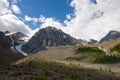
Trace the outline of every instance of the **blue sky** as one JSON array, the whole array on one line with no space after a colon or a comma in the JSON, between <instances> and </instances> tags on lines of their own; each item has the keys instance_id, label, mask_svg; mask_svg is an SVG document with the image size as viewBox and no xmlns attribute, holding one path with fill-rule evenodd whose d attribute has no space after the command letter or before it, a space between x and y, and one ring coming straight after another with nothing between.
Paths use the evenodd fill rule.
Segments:
<instances>
[{"instance_id":1,"label":"blue sky","mask_svg":"<svg viewBox=\"0 0 120 80\"><path fill-rule=\"evenodd\" d=\"M25 0L21 0L18 4L19 8L21 9L22 13L21 15L17 15L23 18L26 14L27 15L31 17L40 17L40 15L42 15L46 17L53 17L61 22L65 20L66 18L66 14L72 13L73 12L73 8L70 6L69 5L72 0L28 0L30 1ZM31 23L27 22L25 22L29 25L30 25L31 28L34 29L40 25L38 22L37 25L32 25Z\"/></svg>"},{"instance_id":2,"label":"blue sky","mask_svg":"<svg viewBox=\"0 0 120 80\"><path fill-rule=\"evenodd\" d=\"M120 8L119 10L120 4L120 0L76 0L28 0L0 0L0 31L4 31L8 30L12 32L22 32L29 36L31 36L40 29L49 26L55 27L55 28L63 30L65 33L69 34L74 37L78 39L84 39L88 40L92 38L98 40L99 40L104 36L111 30L116 30L120 31Z\"/></svg>"},{"instance_id":3,"label":"blue sky","mask_svg":"<svg viewBox=\"0 0 120 80\"><path fill-rule=\"evenodd\" d=\"M27 15L31 17L40 17L40 15L43 15L45 17L52 17L59 21L59 22L64 23L62 22L66 19L66 15L72 13L73 13L74 9L74 8L69 5L72 1L73 0L28 0L30 1L25 0L21 0L21 1L17 3L17 4L21 10L22 12L23 13L19 15L15 14L18 16L22 18L24 18L25 15ZM26 24L30 26L31 29L36 29L34 28L40 27L41 23L39 22L40 23L36 23L36 25L34 25L30 22L25 22ZM96 0L90 0L91 2L95 4L97 3ZM11 3L13 2L11 1L10 1Z\"/></svg>"}]
</instances>

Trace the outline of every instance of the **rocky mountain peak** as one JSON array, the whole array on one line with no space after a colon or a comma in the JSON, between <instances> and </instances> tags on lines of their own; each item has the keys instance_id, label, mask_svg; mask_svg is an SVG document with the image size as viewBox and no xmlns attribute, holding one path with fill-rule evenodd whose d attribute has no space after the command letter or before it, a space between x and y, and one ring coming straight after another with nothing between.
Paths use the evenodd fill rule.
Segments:
<instances>
[{"instance_id":1,"label":"rocky mountain peak","mask_svg":"<svg viewBox=\"0 0 120 80\"><path fill-rule=\"evenodd\" d=\"M114 40L120 38L120 32L118 31L113 30L109 32L106 36L101 39L99 43L102 43L108 41Z\"/></svg>"},{"instance_id":2,"label":"rocky mountain peak","mask_svg":"<svg viewBox=\"0 0 120 80\"><path fill-rule=\"evenodd\" d=\"M29 42L22 47L24 51L29 53L41 50L42 49L43 49L48 46L61 46L70 45L74 45L76 41L76 39L65 33L61 30L59 29L57 29L53 27L48 26L50 27L43 28L38 31L29 41Z\"/></svg>"}]
</instances>

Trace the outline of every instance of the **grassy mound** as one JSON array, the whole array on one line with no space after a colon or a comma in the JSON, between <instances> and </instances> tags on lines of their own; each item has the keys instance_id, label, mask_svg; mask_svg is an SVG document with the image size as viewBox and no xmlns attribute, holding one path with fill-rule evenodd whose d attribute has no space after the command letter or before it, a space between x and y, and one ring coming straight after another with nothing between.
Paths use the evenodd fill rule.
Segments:
<instances>
[{"instance_id":1,"label":"grassy mound","mask_svg":"<svg viewBox=\"0 0 120 80\"><path fill-rule=\"evenodd\" d=\"M115 47L111 48L110 52L111 51L112 52L116 52L120 54L120 44L116 45Z\"/></svg>"},{"instance_id":2,"label":"grassy mound","mask_svg":"<svg viewBox=\"0 0 120 80\"><path fill-rule=\"evenodd\" d=\"M80 56L76 57L69 57L66 59L71 60L69 59L75 60L79 60L77 61L85 59L86 60L90 62L97 63L108 64L120 62L120 58L114 56L110 56L106 55L103 51L96 47L91 47L81 46L83 47L79 47L76 51L76 54L80 54Z\"/></svg>"}]
</instances>

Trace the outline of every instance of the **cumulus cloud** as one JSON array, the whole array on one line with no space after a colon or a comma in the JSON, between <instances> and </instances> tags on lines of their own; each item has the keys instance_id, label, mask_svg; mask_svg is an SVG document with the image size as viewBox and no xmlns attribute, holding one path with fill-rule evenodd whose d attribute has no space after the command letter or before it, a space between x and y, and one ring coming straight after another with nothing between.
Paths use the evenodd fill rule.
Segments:
<instances>
[{"instance_id":1,"label":"cumulus cloud","mask_svg":"<svg viewBox=\"0 0 120 80\"><path fill-rule=\"evenodd\" d=\"M0 28L1 30L6 31L6 30L14 32L17 31L24 32L22 33L29 34L31 31L31 29L21 21L14 15L12 14L9 14L1 16L1 18L0 22L4 25L0 26Z\"/></svg>"},{"instance_id":2,"label":"cumulus cloud","mask_svg":"<svg viewBox=\"0 0 120 80\"><path fill-rule=\"evenodd\" d=\"M120 11L119 7L120 1L118 0L115 1L111 0L97 0L97 4L91 4L91 1L89 0L73 0L70 5L75 8L74 13L75 17L72 19L70 20L72 21L67 21L66 24L68 28L72 28L72 31L68 32L69 33L77 38L82 38L86 39L93 38L98 39L98 40L102 38L105 34L109 32L109 30L120 30L120 22L119 24L120 18ZM94 16L94 20L93 18Z\"/></svg>"},{"instance_id":3,"label":"cumulus cloud","mask_svg":"<svg viewBox=\"0 0 120 80\"><path fill-rule=\"evenodd\" d=\"M41 28L44 28L48 26L56 27L58 29L63 29L64 27L65 26L54 18L45 18L42 25L41 24Z\"/></svg>"},{"instance_id":4,"label":"cumulus cloud","mask_svg":"<svg viewBox=\"0 0 120 80\"><path fill-rule=\"evenodd\" d=\"M18 6L16 5L12 5L12 9L14 13L18 14L22 13L21 12Z\"/></svg>"},{"instance_id":5,"label":"cumulus cloud","mask_svg":"<svg viewBox=\"0 0 120 80\"><path fill-rule=\"evenodd\" d=\"M40 21L38 18L32 17L34 18L27 16L29 15L25 15L24 20L24 21L28 21L33 23L35 26L37 22L41 22Z\"/></svg>"},{"instance_id":6,"label":"cumulus cloud","mask_svg":"<svg viewBox=\"0 0 120 80\"><path fill-rule=\"evenodd\" d=\"M71 1L70 6L74 8L74 12L66 15L66 19L64 22L63 20L64 24L64 25L55 19L53 18L46 18L42 16L43 17L38 18L38 22L39 21L40 21L39 19L42 18L42 23L41 28L49 26L54 26L54 27L62 29L63 31L73 36L74 37L78 38L87 39L93 38L99 40L106 34L111 30L120 30L120 10L119 8L120 0L115 0L117 1L111 0L72 0L72 3ZM96 2L91 2L91 1L95 1Z\"/></svg>"},{"instance_id":7,"label":"cumulus cloud","mask_svg":"<svg viewBox=\"0 0 120 80\"><path fill-rule=\"evenodd\" d=\"M0 15L7 14L5 13L10 13L12 12L8 9L9 5L9 2L6 0L0 0Z\"/></svg>"},{"instance_id":8,"label":"cumulus cloud","mask_svg":"<svg viewBox=\"0 0 120 80\"><path fill-rule=\"evenodd\" d=\"M33 32L29 27L28 25L27 25L16 16L15 16L9 8L9 6L10 6L8 1L6 0L0 0L0 31L8 31L8 30L12 32L18 32L19 31L24 33L28 35L29 36L30 36L34 33L31 32Z\"/></svg>"},{"instance_id":9,"label":"cumulus cloud","mask_svg":"<svg viewBox=\"0 0 120 80\"><path fill-rule=\"evenodd\" d=\"M41 16L37 18L35 17L31 17L25 14L24 21L29 21L33 23L33 24L40 23L38 22L42 23L40 26L40 28L44 28L48 26L52 26L62 30L67 33L74 37L78 38L87 39L93 38L99 40L104 36L111 30L120 30L120 10L119 8L120 0L112 1L114 0L72 0L70 4L70 6L74 8L73 13L67 14L66 15L66 20L63 21L63 23L59 22L59 21L52 17L44 17L42 14ZM6 30L8 29L12 31L16 30L17 31L21 31L27 34L31 32L32 32L33 35L37 30L38 32L39 28L34 29L36 30L31 30L27 25L16 16L13 13L12 15L12 11L8 9L9 5L9 2L6 0L1 0L0 3L0 30ZM12 10L17 14L21 12L19 8L20 7L13 9ZM13 0L13 4L11 5L16 5L17 2L21 0ZM90 2L93 1L95 2Z\"/></svg>"}]
</instances>

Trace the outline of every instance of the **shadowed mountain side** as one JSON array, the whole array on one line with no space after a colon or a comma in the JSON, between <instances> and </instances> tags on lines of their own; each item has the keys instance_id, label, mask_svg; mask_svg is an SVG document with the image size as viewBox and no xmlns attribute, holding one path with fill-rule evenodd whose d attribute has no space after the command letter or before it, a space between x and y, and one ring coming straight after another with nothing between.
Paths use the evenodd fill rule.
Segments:
<instances>
[{"instance_id":1,"label":"shadowed mountain side","mask_svg":"<svg viewBox=\"0 0 120 80\"><path fill-rule=\"evenodd\" d=\"M20 59L24 57L22 54L15 52L14 52L10 49L11 41L9 37L5 36L3 32L0 32L0 64L5 63L7 61L14 61Z\"/></svg>"}]
</instances>

